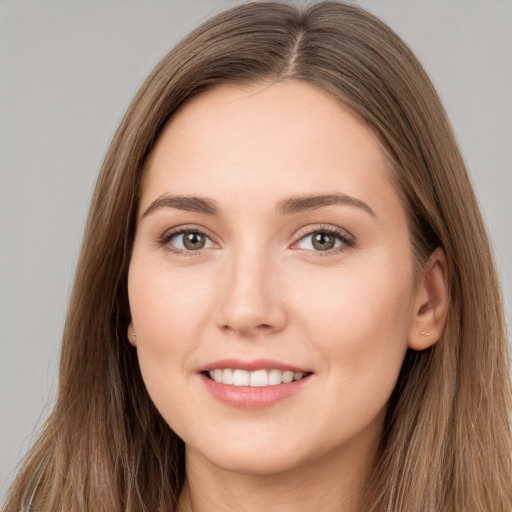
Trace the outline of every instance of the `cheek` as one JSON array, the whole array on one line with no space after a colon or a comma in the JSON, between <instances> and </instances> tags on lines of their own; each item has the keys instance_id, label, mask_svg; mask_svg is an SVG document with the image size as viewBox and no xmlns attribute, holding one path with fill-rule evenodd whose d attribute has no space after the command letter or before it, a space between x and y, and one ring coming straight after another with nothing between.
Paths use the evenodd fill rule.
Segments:
<instances>
[{"instance_id":1,"label":"cheek","mask_svg":"<svg viewBox=\"0 0 512 512\"><path fill-rule=\"evenodd\" d=\"M297 283L294 295L302 299L295 302L295 317L299 319L300 327L318 354L319 364L324 365L327 374L336 379L345 390L353 390L356 396L363 397L365 391L374 396L381 402L386 400L395 385L407 346L407 336L412 315L413 287L413 277L406 264L403 269L391 258L374 259L376 265L366 266L359 260L355 266L348 263L337 271L315 273L304 288Z\"/></svg>"},{"instance_id":2,"label":"cheek","mask_svg":"<svg viewBox=\"0 0 512 512\"><path fill-rule=\"evenodd\" d=\"M137 337L136 345L140 369L148 392L156 406L167 421L175 417L176 410L184 410L183 416L187 416L187 403L183 402L184 392L182 376L193 371L190 367L191 354L198 350L202 332L207 316L204 308L207 301L204 287L199 286L205 277L175 268L171 273L165 263L151 261L151 258L139 258L135 256L131 262L128 281L128 288L130 307L133 325ZM190 275L195 275L193 280Z\"/></svg>"},{"instance_id":3,"label":"cheek","mask_svg":"<svg viewBox=\"0 0 512 512\"><path fill-rule=\"evenodd\" d=\"M128 284L131 315L137 334L138 343L150 345L153 351L161 352L187 349L186 348L194 339L204 322L204 306L207 302L207 290L200 284L205 282L203 276L186 270L169 272L164 266L134 261L130 268Z\"/></svg>"}]
</instances>

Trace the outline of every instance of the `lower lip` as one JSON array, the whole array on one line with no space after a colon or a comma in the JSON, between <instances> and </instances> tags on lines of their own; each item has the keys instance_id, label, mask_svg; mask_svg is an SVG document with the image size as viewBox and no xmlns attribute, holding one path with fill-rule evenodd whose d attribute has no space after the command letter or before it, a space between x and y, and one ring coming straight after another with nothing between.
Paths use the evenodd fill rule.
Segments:
<instances>
[{"instance_id":1,"label":"lower lip","mask_svg":"<svg viewBox=\"0 0 512 512\"><path fill-rule=\"evenodd\" d=\"M267 407L277 402L293 395L301 389L311 377L311 374L297 381L276 385L260 387L238 386L222 384L215 381L209 378L205 375L201 374L204 383L213 396L221 402L234 407L246 409L255 409Z\"/></svg>"}]
</instances>

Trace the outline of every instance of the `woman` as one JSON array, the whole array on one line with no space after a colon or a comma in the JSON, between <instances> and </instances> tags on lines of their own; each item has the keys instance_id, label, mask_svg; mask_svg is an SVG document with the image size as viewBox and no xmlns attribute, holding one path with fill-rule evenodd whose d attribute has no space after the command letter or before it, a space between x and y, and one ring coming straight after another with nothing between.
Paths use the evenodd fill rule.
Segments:
<instances>
[{"instance_id":1,"label":"woman","mask_svg":"<svg viewBox=\"0 0 512 512\"><path fill-rule=\"evenodd\" d=\"M202 25L163 59L136 95L107 154L91 208L64 335L58 401L39 440L29 454L9 496L6 510L273 510L502 511L511 509L510 401L505 330L499 287L481 217L449 124L429 78L404 44L383 23L356 7L326 1L301 10L284 4L253 3L228 10Z\"/></svg>"}]
</instances>

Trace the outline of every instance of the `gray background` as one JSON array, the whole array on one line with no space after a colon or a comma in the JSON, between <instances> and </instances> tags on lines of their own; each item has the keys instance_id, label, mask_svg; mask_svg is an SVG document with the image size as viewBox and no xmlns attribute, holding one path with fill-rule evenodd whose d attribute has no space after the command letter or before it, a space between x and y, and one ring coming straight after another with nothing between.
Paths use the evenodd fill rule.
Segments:
<instances>
[{"instance_id":1,"label":"gray background","mask_svg":"<svg viewBox=\"0 0 512 512\"><path fill-rule=\"evenodd\" d=\"M0 503L18 463L50 409L55 397L59 346L69 292L89 202L96 177L109 142L129 102L147 74L166 51L200 21L234 2L227 0L176 1L148 0L0 0ZM512 182L512 0L365 0L358 2L381 17L405 39L425 65L443 99L467 161L492 238L506 294L509 325L511 316L512 280L512 208L510 204Z\"/></svg>"}]
</instances>

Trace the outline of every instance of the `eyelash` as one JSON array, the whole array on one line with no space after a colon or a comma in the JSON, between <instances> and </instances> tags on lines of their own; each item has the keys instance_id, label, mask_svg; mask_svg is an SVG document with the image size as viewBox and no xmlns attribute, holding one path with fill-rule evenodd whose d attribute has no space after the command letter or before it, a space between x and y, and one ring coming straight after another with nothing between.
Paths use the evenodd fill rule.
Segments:
<instances>
[{"instance_id":1,"label":"eyelash","mask_svg":"<svg viewBox=\"0 0 512 512\"><path fill-rule=\"evenodd\" d=\"M186 257L191 257L200 256L204 250L200 249L195 251L178 249L174 247L170 244L171 240L176 237L185 233L193 233L201 235L210 240L212 239L206 232L200 229L192 227L181 227L164 233L158 240L158 245L166 250L170 253L175 254L179 256Z\"/></svg>"},{"instance_id":2,"label":"eyelash","mask_svg":"<svg viewBox=\"0 0 512 512\"><path fill-rule=\"evenodd\" d=\"M345 231L334 227L320 225L312 229L305 228L305 230L299 234L298 240L294 242L293 246L297 245L301 241L312 235L319 233L331 235L341 241L341 245L331 249L323 251L310 251L316 256L323 257L341 253L347 249L355 247L355 239Z\"/></svg>"},{"instance_id":3,"label":"eyelash","mask_svg":"<svg viewBox=\"0 0 512 512\"><path fill-rule=\"evenodd\" d=\"M339 253L349 248L355 247L355 240L343 230L335 228L331 226L324 226L320 225L313 229L309 229L299 234L297 241L292 244L292 247L309 236L320 233L334 236L341 241L341 245L332 249L321 251L310 251L316 256L322 257ZM192 257L199 256L203 253L203 249L193 250L184 250L173 247L170 243L172 239L187 232L192 233L196 233L205 237L211 241L211 239L205 231L195 228L181 227L164 233L158 240L158 245L173 254L184 257Z\"/></svg>"}]
</instances>

